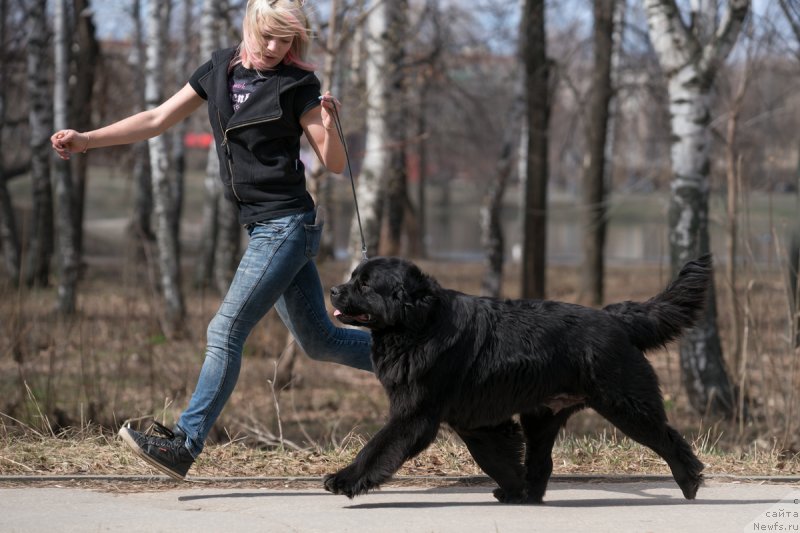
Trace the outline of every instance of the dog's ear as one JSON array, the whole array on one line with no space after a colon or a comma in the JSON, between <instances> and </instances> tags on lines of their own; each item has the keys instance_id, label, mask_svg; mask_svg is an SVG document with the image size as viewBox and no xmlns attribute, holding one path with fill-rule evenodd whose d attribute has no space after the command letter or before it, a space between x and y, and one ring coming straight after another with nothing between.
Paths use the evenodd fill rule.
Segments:
<instances>
[{"instance_id":1,"label":"dog's ear","mask_svg":"<svg viewBox=\"0 0 800 533\"><path fill-rule=\"evenodd\" d=\"M404 297L404 301L412 303L423 299L431 293L434 287L435 281L424 273L414 264L410 264L407 269L403 278L403 282L399 285L399 291L402 291L402 296Z\"/></svg>"},{"instance_id":2,"label":"dog's ear","mask_svg":"<svg viewBox=\"0 0 800 533\"><path fill-rule=\"evenodd\" d=\"M411 303L405 288L402 284L395 287L392 294L392 298L399 301L407 306Z\"/></svg>"},{"instance_id":3,"label":"dog's ear","mask_svg":"<svg viewBox=\"0 0 800 533\"><path fill-rule=\"evenodd\" d=\"M427 319L432 306L436 299L436 295L439 288L438 283L432 278L423 273L417 266L412 264L406 272L403 282L396 290L396 298L402 304L404 313L408 324L413 322L424 323Z\"/></svg>"}]
</instances>

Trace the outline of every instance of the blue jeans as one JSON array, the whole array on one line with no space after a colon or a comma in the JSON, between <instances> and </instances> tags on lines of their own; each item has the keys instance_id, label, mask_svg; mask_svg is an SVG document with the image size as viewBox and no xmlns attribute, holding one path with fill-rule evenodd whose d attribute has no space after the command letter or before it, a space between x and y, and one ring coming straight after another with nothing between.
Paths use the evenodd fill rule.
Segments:
<instances>
[{"instance_id":1,"label":"blue jeans","mask_svg":"<svg viewBox=\"0 0 800 533\"><path fill-rule=\"evenodd\" d=\"M322 225L315 222L315 210L257 223L249 228L250 240L230 287L217 313L208 326L206 355L195 390L188 406L178 420L176 429L186 435L186 446L195 458L202 450L207 436L235 387L239 374L244 343L252 329L273 305L301 348L313 359L334 362L365 370L372 370L370 355L370 334L360 330L335 327L328 316L320 280L313 259L319 248Z\"/></svg>"}]
</instances>

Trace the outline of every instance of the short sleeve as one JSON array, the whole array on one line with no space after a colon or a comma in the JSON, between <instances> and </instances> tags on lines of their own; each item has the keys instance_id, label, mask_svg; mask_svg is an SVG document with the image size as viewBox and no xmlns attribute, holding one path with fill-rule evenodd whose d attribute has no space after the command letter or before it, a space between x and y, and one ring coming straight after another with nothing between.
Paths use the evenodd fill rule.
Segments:
<instances>
[{"instance_id":1,"label":"short sleeve","mask_svg":"<svg viewBox=\"0 0 800 533\"><path fill-rule=\"evenodd\" d=\"M319 82L314 84L304 85L297 88L294 98L294 109L295 115L298 119L304 115L307 112L320 104L319 98L321 94Z\"/></svg>"},{"instance_id":2,"label":"short sleeve","mask_svg":"<svg viewBox=\"0 0 800 533\"><path fill-rule=\"evenodd\" d=\"M212 61L209 61L198 67L189 79L189 83L191 86L200 97L207 100L208 96L206 92L203 88L200 83L201 78L211 71L212 67Z\"/></svg>"}]
</instances>

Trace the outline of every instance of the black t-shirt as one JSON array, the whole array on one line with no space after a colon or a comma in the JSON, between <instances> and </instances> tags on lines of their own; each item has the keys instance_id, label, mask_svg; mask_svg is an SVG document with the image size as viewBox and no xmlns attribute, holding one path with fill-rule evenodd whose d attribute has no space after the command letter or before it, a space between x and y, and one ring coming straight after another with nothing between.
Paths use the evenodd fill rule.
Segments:
<instances>
[{"instance_id":1,"label":"black t-shirt","mask_svg":"<svg viewBox=\"0 0 800 533\"><path fill-rule=\"evenodd\" d=\"M276 73L284 64L277 65L276 69L264 71L257 71L253 69L248 69L239 64L229 73L229 89L231 102L234 112L238 109L241 104L257 89L258 85ZM306 112L319 105L319 91L317 87L312 85L297 87L294 99L294 116L300 118ZM189 79L189 83L200 97L207 100L208 96L198 81L212 69L212 62L208 61L198 68Z\"/></svg>"}]
</instances>

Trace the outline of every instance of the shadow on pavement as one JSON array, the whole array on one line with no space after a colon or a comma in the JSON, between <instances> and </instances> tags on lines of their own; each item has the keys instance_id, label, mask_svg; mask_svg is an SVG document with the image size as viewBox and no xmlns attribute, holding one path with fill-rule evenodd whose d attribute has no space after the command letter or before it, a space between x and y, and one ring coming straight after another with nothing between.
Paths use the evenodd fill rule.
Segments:
<instances>
[{"instance_id":1,"label":"shadow on pavement","mask_svg":"<svg viewBox=\"0 0 800 533\"><path fill-rule=\"evenodd\" d=\"M317 497L321 495L327 495L328 493L324 491L311 491L299 493L295 492L278 492L272 491L267 493L263 492L224 493L216 494L191 495L178 497L178 501L190 501L214 499L239 498L277 497Z\"/></svg>"},{"instance_id":2,"label":"shadow on pavement","mask_svg":"<svg viewBox=\"0 0 800 533\"><path fill-rule=\"evenodd\" d=\"M363 498L368 499L369 495L360 497L353 501L349 500L342 496L331 495L324 491L285 492L272 490L268 492L234 492L180 496L177 500L182 502L215 499L244 498L308 497L330 496L331 500L338 499L346 509L377 509L432 508L492 506L502 506L492 496L490 487L437 487L425 490L415 490L391 489L373 492L372 495L383 495L384 501L376 502L354 503ZM545 498L544 508L591 508L710 505L714 506L775 504L775 499L724 500L718 499L709 500L702 497L702 489L695 501L687 501L681 496L679 489L667 483L640 488L633 486L616 486L612 488L602 488L593 483L586 486L587 490L608 492L616 496L586 499L557 499L558 492L565 489L576 490L575 486L558 485L549 490ZM485 494L486 501L441 501L442 496L460 494ZM418 495L425 494L432 494L432 501L402 501L401 496L411 494ZM385 501L386 496L391 497L397 496L399 501ZM674 490L674 494L663 494L657 490ZM531 505L526 507L536 508L541 506ZM440 499L433 499L434 495Z\"/></svg>"}]
</instances>

